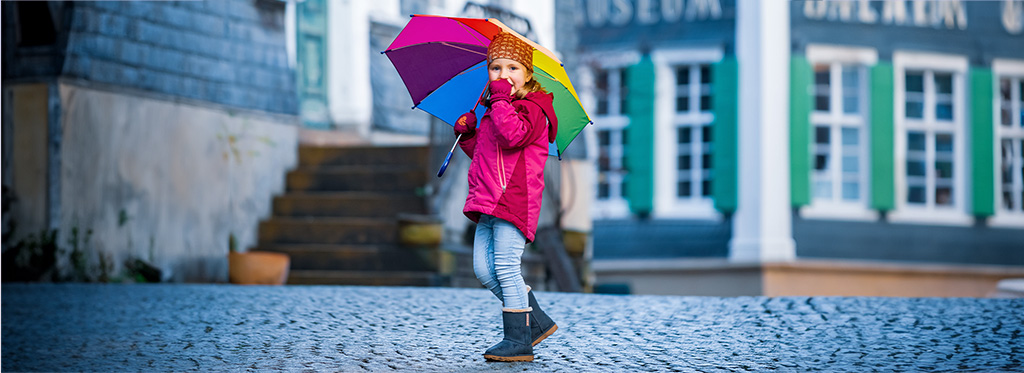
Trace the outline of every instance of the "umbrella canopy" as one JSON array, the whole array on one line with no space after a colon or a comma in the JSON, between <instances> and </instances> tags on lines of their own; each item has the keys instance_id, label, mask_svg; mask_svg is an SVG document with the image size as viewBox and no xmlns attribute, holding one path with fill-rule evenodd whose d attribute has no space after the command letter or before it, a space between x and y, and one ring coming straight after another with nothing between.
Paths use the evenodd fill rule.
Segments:
<instances>
[{"instance_id":1,"label":"umbrella canopy","mask_svg":"<svg viewBox=\"0 0 1024 373\"><path fill-rule=\"evenodd\" d=\"M492 38L500 32L512 33L533 47L534 78L550 93L554 95L554 107L559 129L551 154L558 156L591 120L583 108L561 62L552 52L517 33L496 19L463 18L423 15L413 15L411 19L384 53L388 56L403 80L410 94L415 108L421 109L453 126L460 115L475 108L488 82L486 62L487 50ZM482 116L484 110L475 110L478 116Z\"/></svg>"}]
</instances>

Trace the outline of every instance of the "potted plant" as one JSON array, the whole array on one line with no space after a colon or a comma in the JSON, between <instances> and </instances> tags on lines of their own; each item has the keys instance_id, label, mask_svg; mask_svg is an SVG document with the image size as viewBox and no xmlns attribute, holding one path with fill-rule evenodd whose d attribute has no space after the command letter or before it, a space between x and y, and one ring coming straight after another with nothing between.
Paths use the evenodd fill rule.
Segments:
<instances>
[{"instance_id":1,"label":"potted plant","mask_svg":"<svg viewBox=\"0 0 1024 373\"><path fill-rule=\"evenodd\" d=\"M229 234L229 282L236 284L259 285L282 285L286 282L289 271L290 259L288 254L263 251L252 251L242 252L238 251L237 241L234 235Z\"/></svg>"}]
</instances>

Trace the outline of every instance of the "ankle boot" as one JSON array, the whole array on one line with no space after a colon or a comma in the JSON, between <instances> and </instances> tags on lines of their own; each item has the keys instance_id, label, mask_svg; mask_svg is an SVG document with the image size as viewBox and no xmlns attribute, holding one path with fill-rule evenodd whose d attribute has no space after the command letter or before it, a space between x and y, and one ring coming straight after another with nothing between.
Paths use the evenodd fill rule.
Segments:
<instances>
[{"instance_id":1,"label":"ankle boot","mask_svg":"<svg viewBox=\"0 0 1024 373\"><path fill-rule=\"evenodd\" d=\"M557 330L557 326L553 320L547 315L543 311L537 302L531 289L528 286L528 293L529 305L532 309L531 314L531 336L532 346L536 345L551 335Z\"/></svg>"},{"instance_id":2,"label":"ankle boot","mask_svg":"<svg viewBox=\"0 0 1024 373\"><path fill-rule=\"evenodd\" d=\"M484 354L485 359L499 361L533 361L533 353L531 341L531 336L530 315L531 309L503 309L502 315L504 327L504 339L496 345L487 350Z\"/></svg>"}]
</instances>

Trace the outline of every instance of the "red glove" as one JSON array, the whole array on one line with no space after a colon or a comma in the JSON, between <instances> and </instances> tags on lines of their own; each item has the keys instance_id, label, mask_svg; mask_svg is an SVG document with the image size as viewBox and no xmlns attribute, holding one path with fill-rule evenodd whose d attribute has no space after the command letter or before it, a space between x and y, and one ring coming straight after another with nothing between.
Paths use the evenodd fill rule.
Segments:
<instances>
[{"instance_id":1,"label":"red glove","mask_svg":"<svg viewBox=\"0 0 1024 373\"><path fill-rule=\"evenodd\" d=\"M512 101L512 84L506 79L499 79L490 82L489 85L490 100L493 102L498 101Z\"/></svg>"},{"instance_id":2,"label":"red glove","mask_svg":"<svg viewBox=\"0 0 1024 373\"><path fill-rule=\"evenodd\" d=\"M472 112L468 112L459 117L453 127L456 136L463 134L463 139L467 139L474 136L476 131L476 124L477 120L476 115Z\"/></svg>"}]
</instances>

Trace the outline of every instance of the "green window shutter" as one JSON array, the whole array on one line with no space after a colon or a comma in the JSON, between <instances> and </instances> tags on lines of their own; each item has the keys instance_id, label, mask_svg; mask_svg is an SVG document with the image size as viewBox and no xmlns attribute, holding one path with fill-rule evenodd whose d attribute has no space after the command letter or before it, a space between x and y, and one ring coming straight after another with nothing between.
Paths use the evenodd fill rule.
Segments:
<instances>
[{"instance_id":1,"label":"green window shutter","mask_svg":"<svg viewBox=\"0 0 1024 373\"><path fill-rule=\"evenodd\" d=\"M990 69L980 68L971 68L970 73L970 126L969 130L971 142L971 171L972 211L975 216L990 216L994 214L995 204L995 196L994 189L995 185L993 99L993 75Z\"/></svg>"},{"instance_id":2,"label":"green window shutter","mask_svg":"<svg viewBox=\"0 0 1024 373\"><path fill-rule=\"evenodd\" d=\"M811 103L812 98L811 89L812 70L810 64L804 56L791 56L791 77L790 118L791 126L790 130L791 192L791 202L794 207L808 205L811 201L810 193L811 183L811 146L810 141L811 131L810 116L812 108Z\"/></svg>"},{"instance_id":3,"label":"green window shutter","mask_svg":"<svg viewBox=\"0 0 1024 373\"><path fill-rule=\"evenodd\" d=\"M871 112L870 117L871 123L870 127L871 135L870 151L871 155L871 207L878 210L886 211L895 209L894 158L894 128L894 69L890 63L881 62L870 69L871 86L870 93Z\"/></svg>"},{"instance_id":4,"label":"green window shutter","mask_svg":"<svg viewBox=\"0 0 1024 373\"><path fill-rule=\"evenodd\" d=\"M627 198L631 209L634 213L642 215L650 213L653 208L654 182L654 113L655 91L655 71L653 62L649 55L644 55L638 63L628 68L626 72L627 80L627 116L631 119L627 129L629 142L626 146L628 178Z\"/></svg>"},{"instance_id":5,"label":"green window shutter","mask_svg":"<svg viewBox=\"0 0 1024 373\"><path fill-rule=\"evenodd\" d=\"M713 133L713 141L714 151L712 192L715 208L722 212L731 212L736 210L738 203L737 191L738 185L738 65L735 56L728 56L720 62L712 65L713 83L715 87L714 95L712 99L712 107L714 115Z\"/></svg>"}]
</instances>

